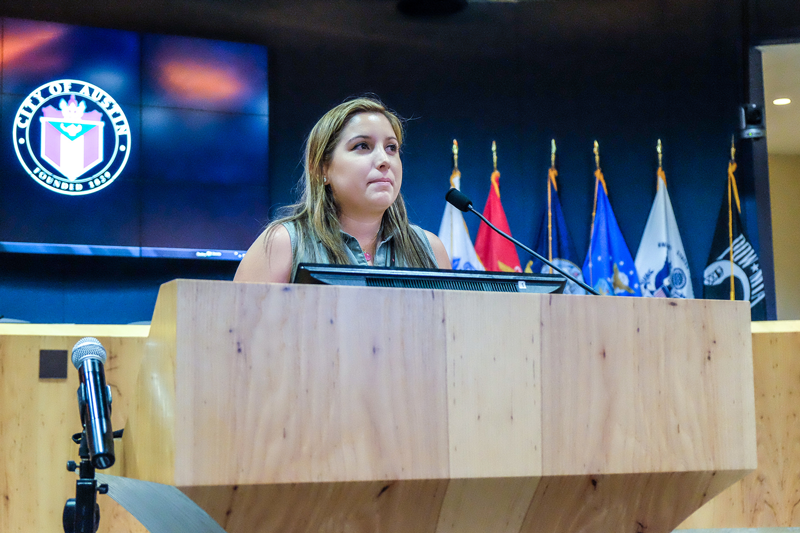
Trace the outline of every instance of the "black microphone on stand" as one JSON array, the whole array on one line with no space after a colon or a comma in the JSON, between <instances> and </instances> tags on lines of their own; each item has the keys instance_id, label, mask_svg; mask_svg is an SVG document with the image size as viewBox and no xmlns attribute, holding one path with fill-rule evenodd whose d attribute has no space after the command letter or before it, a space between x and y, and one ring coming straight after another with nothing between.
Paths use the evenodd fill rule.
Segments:
<instances>
[{"instance_id":1,"label":"black microphone on stand","mask_svg":"<svg viewBox=\"0 0 800 533\"><path fill-rule=\"evenodd\" d=\"M79 372L80 384L78 391L79 408L83 425L85 429L89 457L93 466L98 469L105 469L111 467L115 461L113 434L111 422L111 392L106 383L104 372L104 364L107 358L106 351L98 340L92 337L86 337L76 343L72 352L72 362Z\"/></svg>"},{"instance_id":2,"label":"black microphone on stand","mask_svg":"<svg viewBox=\"0 0 800 533\"><path fill-rule=\"evenodd\" d=\"M72 351L72 362L78 370L80 383L77 393L83 432L73 435L72 440L79 445L80 466L71 460L66 464L69 472L79 471L79 478L76 482L76 497L68 499L63 510L62 521L65 533L96 533L99 527L100 511L97 502L97 494L107 494L109 489L107 484L98 484L95 475L95 469L105 469L111 467L115 461L113 437L115 436L111 424L111 392L106 383L103 367L107 357L106 351L97 339L87 336L76 343Z\"/></svg>"},{"instance_id":3,"label":"black microphone on stand","mask_svg":"<svg viewBox=\"0 0 800 533\"><path fill-rule=\"evenodd\" d=\"M471 200L465 195L455 188L451 188L445 196L446 201L458 209L463 212L472 212L487 224L490 228L522 249L535 257L584 289L588 292L595 295L600 295L597 291L555 265L531 249L521 243L509 235L500 230L496 227L480 213L473 208Z\"/></svg>"}]
</instances>

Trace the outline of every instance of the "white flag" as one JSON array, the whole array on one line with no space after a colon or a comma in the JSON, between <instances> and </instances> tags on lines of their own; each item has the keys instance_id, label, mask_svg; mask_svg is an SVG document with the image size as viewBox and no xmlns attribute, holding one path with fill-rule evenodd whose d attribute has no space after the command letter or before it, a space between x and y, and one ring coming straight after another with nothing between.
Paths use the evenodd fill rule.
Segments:
<instances>
[{"instance_id":1,"label":"white flag","mask_svg":"<svg viewBox=\"0 0 800 533\"><path fill-rule=\"evenodd\" d=\"M681 298L694 298L689 266L677 225L669 195L667 191L666 180L663 170L659 168L657 193L649 215L635 261L635 268L639 275L640 286L643 296Z\"/></svg>"},{"instance_id":2,"label":"white flag","mask_svg":"<svg viewBox=\"0 0 800 533\"><path fill-rule=\"evenodd\" d=\"M438 236L444 244L451 261L453 270L485 270L476 253L472 242L462 213L452 205L448 203L445 209ZM459 170L454 170L451 176L451 186L460 190L460 174Z\"/></svg>"}]
</instances>

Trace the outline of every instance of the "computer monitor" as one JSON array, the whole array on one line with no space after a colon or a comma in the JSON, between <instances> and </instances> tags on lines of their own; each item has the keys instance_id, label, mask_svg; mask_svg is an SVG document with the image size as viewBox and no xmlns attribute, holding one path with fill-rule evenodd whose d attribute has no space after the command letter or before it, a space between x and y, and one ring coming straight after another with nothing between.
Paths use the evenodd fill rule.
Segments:
<instances>
[{"instance_id":1,"label":"computer monitor","mask_svg":"<svg viewBox=\"0 0 800 533\"><path fill-rule=\"evenodd\" d=\"M567 278L557 274L471 271L459 270L436 270L413 268L375 267L352 265L315 264L301 263L298 267L293 283L402 288L465 290L488 292L543 293L563 293Z\"/></svg>"}]
</instances>

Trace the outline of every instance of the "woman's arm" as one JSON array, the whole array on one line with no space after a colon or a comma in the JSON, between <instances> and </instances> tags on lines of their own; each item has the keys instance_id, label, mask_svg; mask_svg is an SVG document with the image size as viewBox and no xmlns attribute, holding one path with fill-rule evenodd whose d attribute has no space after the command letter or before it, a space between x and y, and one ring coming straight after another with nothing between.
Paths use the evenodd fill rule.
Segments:
<instances>
[{"instance_id":1,"label":"woman's arm","mask_svg":"<svg viewBox=\"0 0 800 533\"><path fill-rule=\"evenodd\" d=\"M433 250L437 263L439 269L451 269L452 267L450 260L445 247L439 237L429 231L425 230L427 236Z\"/></svg>"},{"instance_id":2,"label":"woman's arm","mask_svg":"<svg viewBox=\"0 0 800 533\"><path fill-rule=\"evenodd\" d=\"M292 263L292 250L289 232L284 226L280 225L270 230L265 230L255 241L247 251L238 268L234 278L234 282L259 282L290 283Z\"/></svg>"}]
</instances>

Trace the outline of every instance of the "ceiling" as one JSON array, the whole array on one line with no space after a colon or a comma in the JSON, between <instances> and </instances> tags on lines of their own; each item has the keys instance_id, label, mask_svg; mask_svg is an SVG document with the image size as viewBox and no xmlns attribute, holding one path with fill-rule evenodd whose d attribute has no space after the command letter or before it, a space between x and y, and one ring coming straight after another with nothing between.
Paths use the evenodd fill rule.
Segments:
<instances>
[{"instance_id":1,"label":"ceiling","mask_svg":"<svg viewBox=\"0 0 800 533\"><path fill-rule=\"evenodd\" d=\"M783 44L758 47L762 53L768 151L771 154L791 154L800 155L800 44ZM793 101L790 105L778 106L771 103L778 98L789 98Z\"/></svg>"},{"instance_id":2,"label":"ceiling","mask_svg":"<svg viewBox=\"0 0 800 533\"><path fill-rule=\"evenodd\" d=\"M25 18L32 18L144 31L163 32L271 44L272 36L282 33L289 39L296 39L305 32L319 33L329 39L357 40L366 42L391 41L428 50L446 48L458 41L462 53L501 55L518 36L505 34L508 22L520 14L520 10L536 10L538 14L552 18L553 23L543 28L553 34L536 36L542 43L552 38L567 42L611 28L620 39L635 41L649 27L661 20L662 7L659 2L644 2L635 9L629 8L642 0L571 0L570 4L583 15L563 18L562 11L550 9L558 0L468 0L469 6L458 14L445 17L408 18L397 11L397 0L139 0L135 3L123 0L6 0L0 14ZM800 154L800 44L759 46L762 52L768 146L769 153ZM787 96L794 102L786 106L774 106L772 100ZM773 10L784 15L790 25L799 21L784 10ZM794 3L798 0L758 0L769 4ZM484 35L484 39L463 42L463 35ZM690 5L691 0L679 0Z\"/></svg>"}]
</instances>

